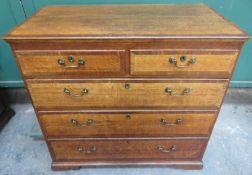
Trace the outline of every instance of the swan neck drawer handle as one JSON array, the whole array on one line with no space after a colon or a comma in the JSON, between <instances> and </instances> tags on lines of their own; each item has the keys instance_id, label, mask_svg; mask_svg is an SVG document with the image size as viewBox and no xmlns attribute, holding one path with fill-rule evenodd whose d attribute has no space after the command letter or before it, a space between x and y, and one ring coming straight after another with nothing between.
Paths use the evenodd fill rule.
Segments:
<instances>
[{"instance_id":1,"label":"swan neck drawer handle","mask_svg":"<svg viewBox=\"0 0 252 175\"><path fill-rule=\"evenodd\" d=\"M85 126L89 126L93 124L94 122L94 120L92 119L88 119L85 123L81 123L76 119L72 119L70 120L71 122L74 126L79 126L77 127L83 128Z\"/></svg>"},{"instance_id":2,"label":"swan neck drawer handle","mask_svg":"<svg viewBox=\"0 0 252 175\"><path fill-rule=\"evenodd\" d=\"M176 119L174 123L168 122L166 119L162 118L160 120L160 124L165 125L172 126L176 125L180 125L184 123L182 122L184 122L182 118L180 118Z\"/></svg>"},{"instance_id":3,"label":"swan neck drawer handle","mask_svg":"<svg viewBox=\"0 0 252 175\"><path fill-rule=\"evenodd\" d=\"M178 64L178 62L176 58L172 56L172 57L169 58L169 62L170 64L174 64L177 68L186 68L193 64L195 64L197 60L195 56L194 56L188 61L187 62L187 63L182 65ZM180 58L180 62L182 62L186 61L186 56L182 55Z\"/></svg>"},{"instance_id":4,"label":"swan neck drawer handle","mask_svg":"<svg viewBox=\"0 0 252 175\"><path fill-rule=\"evenodd\" d=\"M78 68L82 65L85 65L85 60L82 58L79 59L76 65L66 65L66 63L65 59L61 58L59 59L58 60L58 64L65 67L66 68ZM74 63L75 61L75 60L74 56L70 55L68 58L68 60L70 63Z\"/></svg>"},{"instance_id":5,"label":"swan neck drawer handle","mask_svg":"<svg viewBox=\"0 0 252 175\"><path fill-rule=\"evenodd\" d=\"M158 151L165 153L169 153L177 150L177 145L173 145L170 147L166 148L160 145L159 145L156 147Z\"/></svg>"},{"instance_id":6,"label":"swan neck drawer handle","mask_svg":"<svg viewBox=\"0 0 252 175\"><path fill-rule=\"evenodd\" d=\"M86 148L82 146L77 146L77 148L76 148L78 152L88 154L96 152L97 148L96 150L96 146L92 146L88 148Z\"/></svg>"},{"instance_id":7,"label":"swan neck drawer handle","mask_svg":"<svg viewBox=\"0 0 252 175\"><path fill-rule=\"evenodd\" d=\"M74 93L72 89L65 87L64 89L64 93L67 94L72 97L81 97L88 94L89 92L89 90L85 88L82 89L80 93Z\"/></svg>"},{"instance_id":8,"label":"swan neck drawer handle","mask_svg":"<svg viewBox=\"0 0 252 175\"><path fill-rule=\"evenodd\" d=\"M188 95L191 91L191 89L190 88L186 88L180 93L173 92L175 91L171 88L167 87L166 89L165 87L165 92L170 95L173 96L181 96Z\"/></svg>"}]
</instances>

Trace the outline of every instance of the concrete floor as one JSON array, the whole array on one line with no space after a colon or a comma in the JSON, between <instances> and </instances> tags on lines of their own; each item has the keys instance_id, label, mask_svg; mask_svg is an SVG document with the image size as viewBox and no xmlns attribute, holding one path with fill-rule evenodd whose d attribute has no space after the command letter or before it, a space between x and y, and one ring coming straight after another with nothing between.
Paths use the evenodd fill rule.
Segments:
<instances>
[{"instance_id":1,"label":"concrete floor","mask_svg":"<svg viewBox=\"0 0 252 175\"><path fill-rule=\"evenodd\" d=\"M252 93L252 89L230 89L223 105L218 119L204 157L204 166L203 170L180 170L164 167L107 167L83 168L79 170L56 172L51 171L50 167L51 159L44 141L32 139L29 134L33 126L36 121L34 112L30 104L17 104L12 106L16 112L16 116L12 118L6 127L0 132L0 175L48 175L52 174L67 175L75 175L79 174L92 175L129 175L162 175L160 174L185 175L252 175Z\"/></svg>"}]
</instances>

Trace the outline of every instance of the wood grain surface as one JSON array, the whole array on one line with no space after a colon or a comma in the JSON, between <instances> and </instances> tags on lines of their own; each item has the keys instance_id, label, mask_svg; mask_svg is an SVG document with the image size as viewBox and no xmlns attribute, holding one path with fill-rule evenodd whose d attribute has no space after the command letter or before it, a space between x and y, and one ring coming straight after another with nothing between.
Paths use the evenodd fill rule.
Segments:
<instances>
[{"instance_id":1,"label":"wood grain surface","mask_svg":"<svg viewBox=\"0 0 252 175\"><path fill-rule=\"evenodd\" d=\"M172 76L181 77L209 77L224 78L228 78L232 72L233 68L235 64L238 53L237 51L218 51L214 50L210 51L204 50L170 50L137 50L131 51L131 74L139 76L143 75L148 76L163 76L161 75L172 77ZM168 61L172 58L176 59L177 63L175 64ZM189 63L192 58L195 58L195 63L189 65ZM180 60L181 56L185 56L187 60L183 61Z\"/></svg>"},{"instance_id":2,"label":"wood grain surface","mask_svg":"<svg viewBox=\"0 0 252 175\"><path fill-rule=\"evenodd\" d=\"M173 113L156 111L158 112L144 112L136 113L132 112L122 113L87 113L71 112L63 114L40 114L39 116L40 120L48 138L67 137L73 138L84 137L148 137L187 136L209 136L212 127L215 120L216 114L215 112L185 112L179 112ZM177 120L182 120L182 122L178 124ZM92 123L88 123L88 121L92 121Z\"/></svg>"},{"instance_id":3,"label":"wood grain surface","mask_svg":"<svg viewBox=\"0 0 252 175\"><path fill-rule=\"evenodd\" d=\"M171 4L152 4L148 5L89 5L67 6L47 6L43 8L31 18L13 30L5 37L6 39L29 38L35 39L44 38L117 38L121 38L164 37L191 37L195 36L200 37L239 37L246 37L246 35L243 31L233 24L226 20L206 5L202 4L179 5Z\"/></svg>"},{"instance_id":4,"label":"wood grain surface","mask_svg":"<svg viewBox=\"0 0 252 175\"><path fill-rule=\"evenodd\" d=\"M49 143L54 153L54 160L84 160L97 161L102 160L106 161L113 160L150 160L154 161L155 160L197 160L201 158L204 149L206 145L207 140L203 139L196 139L192 140L186 139L185 140L181 139L156 139L127 140L122 140L89 140L73 141L75 140L67 141L52 141ZM174 145L176 145L176 150L169 152L163 152L157 149L157 146L161 146L168 149ZM78 147L82 147L84 149L90 149L94 146L96 147L96 151L91 153L86 153L77 151Z\"/></svg>"},{"instance_id":5,"label":"wood grain surface","mask_svg":"<svg viewBox=\"0 0 252 175\"><path fill-rule=\"evenodd\" d=\"M33 76L40 75L38 76L49 75L73 75L80 74L83 76L94 75L99 76L108 74L113 75L119 74L122 75L125 73L125 54L123 50L72 50L68 51L60 50L48 50L46 51L17 51L16 54L17 59L24 75L25 76ZM60 59L65 61L65 65L61 65L57 62ZM78 60L84 60L84 65L78 65ZM69 62L69 56L72 56L74 58L74 62ZM73 68L67 68L67 66L80 66Z\"/></svg>"},{"instance_id":6,"label":"wood grain surface","mask_svg":"<svg viewBox=\"0 0 252 175\"><path fill-rule=\"evenodd\" d=\"M225 91L227 87L227 82L223 81L215 82L200 80L202 81L188 81L186 82L180 81L179 82L166 80L168 81L148 80L144 81L138 80L130 81L94 81L79 81L81 82L72 81L58 82L54 80L46 82L33 80L27 80L27 84L35 107L41 108L55 108L59 107L69 109L76 107L87 109L90 108L96 108L100 109L105 108L156 108L160 107L167 108L171 108L175 107L177 108L204 107L219 107ZM65 88L70 89L74 95L80 95L83 89L88 89L88 93L79 97L74 97L64 92ZM174 95L178 94L178 97L165 92L165 88L172 88ZM186 88L190 89L189 93L185 95L181 95ZM128 89L124 88L126 84L130 85Z\"/></svg>"}]
</instances>

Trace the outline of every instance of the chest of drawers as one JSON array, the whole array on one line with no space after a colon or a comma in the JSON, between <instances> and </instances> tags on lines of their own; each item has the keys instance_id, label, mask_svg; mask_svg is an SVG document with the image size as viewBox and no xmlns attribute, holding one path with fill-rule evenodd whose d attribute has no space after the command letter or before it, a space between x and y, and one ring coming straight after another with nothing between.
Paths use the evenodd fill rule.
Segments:
<instances>
[{"instance_id":1,"label":"chest of drawers","mask_svg":"<svg viewBox=\"0 0 252 175\"><path fill-rule=\"evenodd\" d=\"M202 168L202 158L209 139L242 46L248 37L246 33L204 4L186 5L153 5L91 5L69 6L50 6L44 7L26 21L9 32L5 38L11 45L29 93L53 161L51 166L55 170L60 170L95 165L165 165L179 168L196 169Z\"/></svg>"}]
</instances>

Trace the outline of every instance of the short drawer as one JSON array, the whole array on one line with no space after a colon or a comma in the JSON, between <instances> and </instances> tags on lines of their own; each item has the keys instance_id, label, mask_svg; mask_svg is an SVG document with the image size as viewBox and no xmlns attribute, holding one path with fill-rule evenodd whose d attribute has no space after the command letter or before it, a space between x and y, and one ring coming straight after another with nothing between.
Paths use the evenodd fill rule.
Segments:
<instances>
[{"instance_id":1,"label":"short drawer","mask_svg":"<svg viewBox=\"0 0 252 175\"><path fill-rule=\"evenodd\" d=\"M67 137L141 137L152 137L179 136L209 136L212 127L215 120L216 114L215 112L160 112L120 113L71 113L39 114L40 121L48 138Z\"/></svg>"},{"instance_id":2,"label":"short drawer","mask_svg":"<svg viewBox=\"0 0 252 175\"><path fill-rule=\"evenodd\" d=\"M108 75L114 76L119 75L125 74L125 54L124 50L82 50L78 51L70 50L72 51L54 50L50 50L48 51L16 51L15 53L19 64L21 69L24 76L34 76L57 75L78 75L84 77L88 75Z\"/></svg>"},{"instance_id":3,"label":"short drawer","mask_svg":"<svg viewBox=\"0 0 252 175\"><path fill-rule=\"evenodd\" d=\"M187 77L218 78L228 78L230 77L236 61L238 55L238 51L221 51L191 50L143 50L132 50L130 56L131 54L131 74L137 76L151 76L182 77Z\"/></svg>"},{"instance_id":4,"label":"short drawer","mask_svg":"<svg viewBox=\"0 0 252 175\"><path fill-rule=\"evenodd\" d=\"M64 109L72 109L79 108L77 109L98 108L102 109L105 108L153 108L169 108L174 109L178 108L182 109L187 108L214 107L215 108L220 106L225 91L227 87L227 81L219 80L212 81L204 80L183 81L169 80L164 81L152 80L130 80L126 81L114 80L88 80L84 81L70 80L44 80L27 80L27 85L33 101L34 106L37 108L51 108L55 109L59 108Z\"/></svg>"},{"instance_id":5,"label":"short drawer","mask_svg":"<svg viewBox=\"0 0 252 175\"><path fill-rule=\"evenodd\" d=\"M205 147L207 143L207 140L201 139L195 139L191 140L187 139L148 139L134 140L130 139L110 140L112 139L105 140L101 140L85 140L57 141L50 141L49 144L52 148L55 161L75 160L97 161L102 160L106 161L113 160L164 160L196 160L201 159Z\"/></svg>"}]
</instances>

